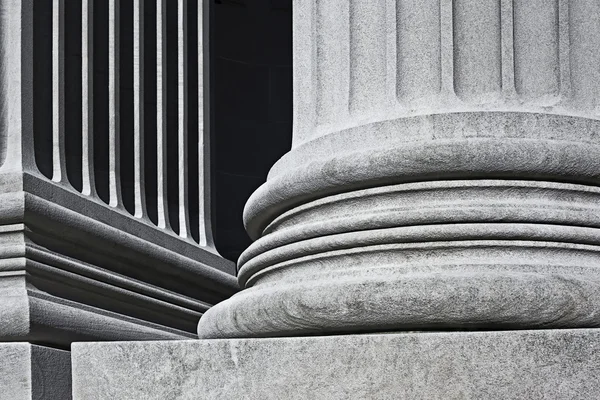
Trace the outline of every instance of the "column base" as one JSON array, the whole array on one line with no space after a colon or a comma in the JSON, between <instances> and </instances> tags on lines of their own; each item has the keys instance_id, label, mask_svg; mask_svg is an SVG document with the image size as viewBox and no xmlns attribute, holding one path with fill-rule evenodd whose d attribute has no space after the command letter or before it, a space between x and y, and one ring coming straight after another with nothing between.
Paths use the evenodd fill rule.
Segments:
<instances>
[{"instance_id":1,"label":"column base","mask_svg":"<svg viewBox=\"0 0 600 400\"><path fill-rule=\"evenodd\" d=\"M419 333L401 333L260 339L230 339L182 341L102 343L77 343L72 346L74 400L109 399L334 399L541 399L596 399L600 390L600 329Z\"/></svg>"},{"instance_id":2,"label":"column base","mask_svg":"<svg viewBox=\"0 0 600 400\"><path fill-rule=\"evenodd\" d=\"M26 343L1 343L0 348L0 399L21 400L71 400L71 377L70 352Z\"/></svg>"}]
</instances>

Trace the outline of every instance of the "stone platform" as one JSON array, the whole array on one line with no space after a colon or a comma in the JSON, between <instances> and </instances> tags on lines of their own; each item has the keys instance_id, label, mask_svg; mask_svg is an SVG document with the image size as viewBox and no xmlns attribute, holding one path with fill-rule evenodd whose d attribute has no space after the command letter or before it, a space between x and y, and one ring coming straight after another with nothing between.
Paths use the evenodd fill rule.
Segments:
<instances>
[{"instance_id":1,"label":"stone platform","mask_svg":"<svg viewBox=\"0 0 600 400\"><path fill-rule=\"evenodd\" d=\"M71 377L70 352L24 343L1 343L0 348L0 400L71 400Z\"/></svg>"},{"instance_id":2,"label":"stone platform","mask_svg":"<svg viewBox=\"0 0 600 400\"><path fill-rule=\"evenodd\" d=\"M403 333L261 339L225 339L186 341L77 343L72 346L73 374L73 392L75 400L126 399L442 399L598 399L600 395L600 329L570 330L500 331L492 332Z\"/></svg>"}]
</instances>

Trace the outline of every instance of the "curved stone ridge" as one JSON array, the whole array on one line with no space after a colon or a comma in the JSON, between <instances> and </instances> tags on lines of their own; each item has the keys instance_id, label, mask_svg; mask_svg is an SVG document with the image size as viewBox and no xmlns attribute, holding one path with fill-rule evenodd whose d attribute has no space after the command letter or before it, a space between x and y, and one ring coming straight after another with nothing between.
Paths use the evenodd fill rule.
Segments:
<instances>
[{"instance_id":1,"label":"curved stone ridge","mask_svg":"<svg viewBox=\"0 0 600 400\"><path fill-rule=\"evenodd\" d=\"M406 330L570 328L600 327L600 155L599 74L600 32L591 28L600 10L595 0L573 2L521 1L387 1L335 0L327 1L297 0L294 5L294 138L292 150L273 166L266 182L249 198L243 217L248 232L255 241L238 260L238 280L247 289L208 311L199 322L200 337L250 337Z\"/></svg>"},{"instance_id":2,"label":"curved stone ridge","mask_svg":"<svg viewBox=\"0 0 600 400\"><path fill-rule=\"evenodd\" d=\"M253 239L259 238L268 223L282 213L295 206L328 195L363 188L399 183L447 179L481 178L565 181L595 184L600 181L600 165L596 161L600 155L600 145L595 138L600 129L600 121L578 117L508 112L475 113L436 114L427 116L386 121L330 134L295 148L275 164L266 183L251 196L244 211L244 219L248 232Z\"/></svg>"},{"instance_id":3,"label":"curved stone ridge","mask_svg":"<svg viewBox=\"0 0 600 400\"><path fill-rule=\"evenodd\" d=\"M246 264L252 259L275 248L311 239L349 232L413 226L412 230L418 229L412 236L427 235L429 225L444 225L430 228L439 233L450 228L454 236L459 230L447 224L492 222L501 223L530 223L554 225L560 224L593 227L600 227L599 213L600 187L536 181L492 180L470 180L466 181L437 181L385 186L339 194L310 202L283 213L266 227L264 235L250 246L237 262L243 271ZM493 225L485 228L491 231L498 229Z\"/></svg>"},{"instance_id":4,"label":"curved stone ridge","mask_svg":"<svg viewBox=\"0 0 600 400\"><path fill-rule=\"evenodd\" d=\"M444 181L394 185L350 192L313 201L288 211L272 222L264 233L239 259L239 281L247 289L208 311L202 319L199 330L201 337L249 337L400 330L476 329L517 329L543 327L600 327L600 275L597 270L600 263L600 189L592 186L533 181L474 180L470 181Z\"/></svg>"}]
</instances>

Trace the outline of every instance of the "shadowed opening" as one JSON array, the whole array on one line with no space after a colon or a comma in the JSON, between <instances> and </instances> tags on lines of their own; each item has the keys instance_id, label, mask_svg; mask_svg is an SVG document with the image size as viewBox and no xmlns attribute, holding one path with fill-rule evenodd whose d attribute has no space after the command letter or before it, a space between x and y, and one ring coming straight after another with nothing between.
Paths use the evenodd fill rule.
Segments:
<instances>
[{"instance_id":1,"label":"shadowed opening","mask_svg":"<svg viewBox=\"0 0 600 400\"><path fill-rule=\"evenodd\" d=\"M82 0L65 0L65 59L64 63L65 69L65 150L67 174L70 183L76 190L81 191L83 186L82 177L82 64Z\"/></svg>"},{"instance_id":2,"label":"shadowed opening","mask_svg":"<svg viewBox=\"0 0 600 400\"><path fill-rule=\"evenodd\" d=\"M35 158L38 168L43 175L51 180L53 171L53 156L52 152L53 146L52 131L53 127L52 110L52 35L52 13L53 1L36 1L33 6L33 124L34 146Z\"/></svg>"},{"instance_id":3,"label":"shadowed opening","mask_svg":"<svg viewBox=\"0 0 600 400\"><path fill-rule=\"evenodd\" d=\"M94 18L93 47L94 55L93 74L93 91L94 95L93 108L93 121L94 171L97 194L107 205L109 201L109 145L108 141L109 121L108 98L109 98L108 73L108 1L94 1L93 20Z\"/></svg>"},{"instance_id":4,"label":"shadowed opening","mask_svg":"<svg viewBox=\"0 0 600 400\"><path fill-rule=\"evenodd\" d=\"M212 0L211 27L211 125L215 144L212 164L215 171L214 188L216 219L215 239L218 251L226 258L235 261L250 242L242 223L243 206L248 198L266 179L267 174L272 165L291 148L292 116L292 0Z\"/></svg>"},{"instance_id":5,"label":"shadowed opening","mask_svg":"<svg viewBox=\"0 0 600 400\"><path fill-rule=\"evenodd\" d=\"M157 86L157 57L156 34L157 30L156 17L156 0L144 0L144 136L144 182L147 212L150 219L154 224L158 224L157 197L157 104L156 100Z\"/></svg>"},{"instance_id":6,"label":"shadowed opening","mask_svg":"<svg viewBox=\"0 0 600 400\"><path fill-rule=\"evenodd\" d=\"M178 140L177 136L178 122L178 53L177 10L177 1L168 0L166 3L166 43L167 61L166 70L167 92L166 99L167 129L167 161L166 166L167 178L167 199L169 215L169 219L172 229L179 234L179 212L178 201L179 197L178 180Z\"/></svg>"},{"instance_id":7,"label":"shadowed opening","mask_svg":"<svg viewBox=\"0 0 600 400\"><path fill-rule=\"evenodd\" d=\"M190 227L190 232L193 239L199 243L199 203L198 144L199 137L198 102L198 53L197 49L198 43L198 1L188 1L188 18L187 22L188 32L188 88L189 92L188 97L188 162L188 200Z\"/></svg>"},{"instance_id":8,"label":"shadowed opening","mask_svg":"<svg viewBox=\"0 0 600 400\"><path fill-rule=\"evenodd\" d=\"M133 215L135 213L134 196L134 107L133 80L133 0L120 0L120 13L119 28L120 36L119 59L120 133L119 141L120 147L120 175L122 196L123 204L126 210Z\"/></svg>"}]
</instances>

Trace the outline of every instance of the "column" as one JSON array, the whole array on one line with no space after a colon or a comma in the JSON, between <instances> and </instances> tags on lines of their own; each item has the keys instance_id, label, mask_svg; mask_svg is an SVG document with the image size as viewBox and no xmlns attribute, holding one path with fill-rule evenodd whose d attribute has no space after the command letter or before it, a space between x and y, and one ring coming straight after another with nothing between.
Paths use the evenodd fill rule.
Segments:
<instances>
[{"instance_id":1,"label":"column","mask_svg":"<svg viewBox=\"0 0 600 400\"><path fill-rule=\"evenodd\" d=\"M238 260L238 279L244 290L209 310L200 320L199 335L203 338L257 337L393 331L579 328L600 326L600 163L600 69L600 7L595 0L435 0L428 2L416 0L294 0L294 128L292 149L273 166L266 182L248 199L243 220L254 242Z\"/></svg>"}]
</instances>

